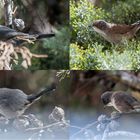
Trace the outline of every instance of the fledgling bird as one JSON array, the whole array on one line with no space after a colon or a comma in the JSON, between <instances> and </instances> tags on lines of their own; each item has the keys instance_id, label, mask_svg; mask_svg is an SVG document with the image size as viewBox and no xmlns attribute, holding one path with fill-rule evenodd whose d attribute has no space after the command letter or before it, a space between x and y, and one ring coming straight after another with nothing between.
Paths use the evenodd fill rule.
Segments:
<instances>
[{"instance_id":1,"label":"fledgling bird","mask_svg":"<svg viewBox=\"0 0 140 140\"><path fill-rule=\"evenodd\" d=\"M35 41L39 39L46 38L54 37L56 35L54 33L46 34L28 34L21 32L19 32L6 26L0 25L0 41L7 41L13 39L26 40L24 41L28 40L32 40Z\"/></svg>"},{"instance_id":2,"label":"fledgling bird","mask_svg":"<svg viewBox=\"0 0 140 140\"><path fill-rule=\"evenodd\" d=\"M125 113L134 111L139 112L140 110L140 102L135 98L131 95L125 92L121 91L114 91L116 92L110 91L108 91L106 92L101 95L101 99L104 105L107 106L112 106L118 111L121 113Z\"/></svg>"},{"instance_id":3,"label":"fledgling bird","mask_svg":"<svg viewBox=\"0 0 140 140\"><path fill-rule=\"evenodd\" d=\"M92 25L93 29L106 40L111 43L118 44L124 44L124 42L132 38L136 35L136 33L140 28L140 21L139 21L135 23L130 25L122 24L109 23L103 20L97 20L92 23Z\"/></svg>"},{"instance_id":4,"label":"fledgling bird","mask_svg":"<svg viewBox=\"0 0 140 140\"><path fill-rule=\"evenodd\" d=\"M37 93L35 94L28 95L21 90L17 89L1 88L0 89L0 114L4 116L6 119L10 119L15 118L22 115L27 108L33 103L41 97L42 95L47 94L52 92L57 88L53 85L50 85L52 86L43 89Z\"/></svg>"}]
</instances>

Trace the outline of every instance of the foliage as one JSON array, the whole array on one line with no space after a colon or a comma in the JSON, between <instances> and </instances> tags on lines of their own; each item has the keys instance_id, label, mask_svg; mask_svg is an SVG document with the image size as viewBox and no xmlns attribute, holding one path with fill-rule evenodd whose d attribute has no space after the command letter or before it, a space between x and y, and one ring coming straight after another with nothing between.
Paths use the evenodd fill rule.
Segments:
<instances>
[{"instance_id":1,"label":"foliage","mask_svg":"<svg viewBox=\"0 0 140 140\"><path fill-rule=\"evenodd\" d=\"M109 22L121 23L125 23L130 24L135 22L139 20L140 18L140 6L138 0L134 1L129 0L125 1L118 1L120 0L110 2L106 0L104 0L102 4L102 8L100 8L94 7L94 5L86 0L81 0L76 3L72 1L71 2L70 4L71 8L70 10L71 14L71 22L70 20L72 27L72 43L70 47L70 68L73 69L96 69L100 70L109 69L130 69L139 69L139 56L140 46L139 37L135 38L135 42L134 40L126 43L126 44L118 46L112 45L106 41L95 32L90 28L92 27L88 27L92 22L94 20L103 19Z\"/></svg>"},{"instance_id":2,"label":"foliage","mask_svg":"<svg viewBox=\"0 0 140 140\"><path fill-rule=\"evenodd\" d=\"M111 7L110 11L108 11L110 14L108 16L109 21L111 21L119 23L125 23L130 24L135 22L140 19L140 7L139 9L140 5L139 0L136 0L132 1L132 0L122 1L118 0L120 1L118 1L112 5L112 9Z\"/></svg>"},{"instance_id":3,"label":"foliage","mask_svg":"<svg viewBox=\"0 0 140 140\"><path fill-rule=\"evenodd\" d=\"M59 81L64 80L66 76L67 77L70 77L70 70L62 70L58 71L56 75L59 79Z\"/></svg>"},{"instance_id":4,"label":"foliage","mask_svg":"<svg viewBox=\"0 0 140 140\"><path fill-rule=\"evenodd\" d=\"M47 63L45 60L45 66L44 64L45 68L48 64L48 68L55 69L68 69L69 67L69 44L70 44L69 42L70 36L68 27L63 27L62 29L58 29L60 30L56 35L56 37L49 40L46 40L43 45L44 45L44 49L46 49L46 53L47 53L49 57ZM44 62L43 60L42 62Z\"/></svg>"},{"instance_id":5,"label":"foliage","mask_svg":"<svg viewBox=\"0 0 140 140\"><path fill-rule=\"evenodd\" d=\"M110 50L111 51L105 50L103 51L104 46L97 43L94 44L94 47L93 47L89 45L87 49L82 49L76 44L71 44L70 49L70 68L76 70L80 69L84 70L89 69L93 69L97 70L102 69L107 70L109 69L116 70L114 69L123 70L139 69L140 68L139 63L140 65L140 57L139 59L140 53L140 44L134 41L132 42L131 42L123 48L125 46L116 46L112 45L111 47L114 49Z\"/></svg>"}]
</instances>

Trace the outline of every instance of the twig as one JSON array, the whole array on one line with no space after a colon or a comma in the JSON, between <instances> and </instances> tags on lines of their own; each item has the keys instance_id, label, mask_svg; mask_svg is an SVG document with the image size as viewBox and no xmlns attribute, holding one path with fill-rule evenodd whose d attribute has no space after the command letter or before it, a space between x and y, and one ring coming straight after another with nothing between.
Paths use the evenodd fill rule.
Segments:
<instances>
[{"instance_id":1,"label":"twig","mask_svg":"<svg viewBox=\"0 0 140 140\"><path fill-rule=\"evenodd\" d=\"M19 37L20 36L16 37L16 39L24 41L26 41L30 44L34 44L34 42L36 39L37 38L33 37L33 40L27 39L29 38Z\"/></svg>"},{"instance_id":2,"label":"twig","mask_svg":"<svg viewBox=\"0 0 140 140\"><path fill-rule=\"evenodd\" d=\"M102 138L102 140L106 140L108 136L109 130L109 126L110 128L109 123L106 127L106 129L104 131Z\"/></svg>"},{"instance_id":3,"label":"twig","mask_svg":"<svg viewBox=\"0 0 140 140\"><path fill-rule=\"evenodd\" d=\"M90 124L86 125L86 127L80 129L80 126L79 128L80 130L72 135L71 138L73 138L78 135L84 131L88 129L94 125L95 125L99 123L110 123L111 121L119 119L122 115L135 114L140 114L140 112L133 111L131 112L121 113L117 113L117 115L115 116L111 116L111 117L107 119L107 118L104 120L100 121L98 120ZM106 140L106 139L108 136L109 130L109 126L107 125L105 130L103 134L102 140Z\"/></svg>"},{"instance_id":4,"label":"twig","mask_svg":"<svg viewBox=\"0 0 140 140\"><path fill-rule=\"evenodd\" d=\"M0 70L11 70L12 68L11 64L14 63L17 65L19 60L18 54L21 54L23 60L21 65L25 68L27 68L32 65L31 60L33 57L36 58L46 58L49 56L46 54L37 54L31 53L29 49L25 47L14 47L13 44L5 42L0 41Z\"/></svg>"},{"instance_id":5,"label":"twig","mask_svg":"<svg viewBox=\"0 0 140 140\"><path fill-rule=\"evenodd\" d=\"M109 138L107 137L122 135L120 136L125 136L130 137L128 136L135 137L139 137L140 139L140 135L137 135L137 134L125 131L120 131L110 132L111 128L109 121L110 123L113 119L114 120L119 119L122 115L126 115L133 114L131 115L135 114L139 114L140 112L138 112L134 110L134 111L123 113L117 113L117 115L115 116L111 114L112 115L111 118L107 119L109 122L107 123L109 124L107 124L102 136L102 140L106 140Z\"/></svg>"},{"instance_id":6,"label":"twig","mask_svg":"<svg viewBox=\"0 0 140 140\"><path fill-rule=\"evenodd\" d=\"M111 79L116 80L114 81L119 81L125 84L126 85L127 85L135 89L140 90L140 78L135 76L135 75L132 74L125 71L115 71L107 73L108 77Z\"/></svg>"},{"instance_id":7,"label":"twig","mask_svg":"<svg viewBox=\"0 0 140 140\"><path fill-rule=\"evenodd\" d=\"M116 136L125 136L131 138L129 137L134 138L139 138L140 140L140 135L130 132L126 131L116 131L114 132L109 132L108 134L108 138L110 138Z\"/></svg>"},{"instance_id":8,"label":"twig","mask_svg":"<svg viewBox=\"0 0 140 140\"><path fill-rule=\"evenodd\" d=\"M25 130L25 132L29 131L33 131L38 130L47 129L51 127L53 127L60 124L64 124L64 122L56 122L58 123L54 123L50 125L42 126L44 127L39 127L29 128Z\"/></svg>"},{"instance_id":9,"label":"twig","mask_svg":"<svg viewBox=\"0 0 140 140\"><path fill-rule=\"evenodd\" d=\"M7 26L12 25L13 15L12 6L13 8L12 4L13 4L12 0L4 0L5 4L4 7L5 13L4 11L5 19L5 25Z\"/></svg>"},{"instance_id":10,"label":"twig","mask_svg":"<svg viewBox=\"0 0 140 140\"><path fill-rule=\"evenodd\" d=\"M80 129L81 131L82 127L80 127L73 125L69 125L69 127L79 129Z\"/></svg>"},{"instance_id":11,"label":"twig","mask_svg":"<svg viewBox=\"0 0 140 140\"><path fill-rule=\"evenodd\" d=\"M71 136L71 138L72 138L86 130L94 125L97 125L95 124L99 123L99 121L96 121L90 124L86 125L86 127L82 128L82 129Z\"/></svg>"},{"instance_id":12,"label":"twig","mask_svg":"<svg viewBox=\"0 0 140 140\"><path fill-rule=\"evenodd\" d=\"M32 52L32 57L37 58L48 58L48 55L37 54L33 54Z\"/></svg>"},{"instance_id":13,"label":"twig","mask_svg":"<svg viewBox=\"0 0 140 140\"><path fill-rule=\"evenodd\" d=\"M18 8L16 7L18 6L16 6L12 13L14 16Z\"/></svg>"}]
</instances>

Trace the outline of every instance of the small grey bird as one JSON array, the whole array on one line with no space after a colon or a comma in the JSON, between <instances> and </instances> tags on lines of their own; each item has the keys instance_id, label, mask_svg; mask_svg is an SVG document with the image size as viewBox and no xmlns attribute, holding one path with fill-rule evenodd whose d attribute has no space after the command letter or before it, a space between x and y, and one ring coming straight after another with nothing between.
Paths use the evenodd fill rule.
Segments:
<instances>
[{"instance_id":1,"label":"small grey bird","mask_svg":"<svg viewBox=\"0 0 140 140\"><path fill-rule=\"evenodd\" d=\"M118 111L121 113L125 113L134 111L138 111L139 113L140 109L140 102L135 98L129 94L125 92L121 91L114 91L116 92L110 91L108 91L106 92L101 95L101 99L104 105L107 106L112 106Z\"/></svg>"},{"instance_id":2,"label":"small grey bird","mask_svg":"<svg viewBox=\"0 0 140 140\"><path fill-rule=\"evenodd\" d=\"M23 39L27 40L25 39L30 39L34 41L38 39L47 38L53 37L56 35L54 33L46 34L32 34L32 35L21 32L19 32L6 26L0 25L0 41L6 41L11 39L15 39L19 38L20 40L20 37L22 41L22 39L25 40Z\"/></svg>"},{"instance_id":3,"label":"small grey bird","mask_svg":"<svg viewBox=\"0 0 140 140\"><path fill-rule=\"evenodd\" d=\"M124 42L132 38L136 35L136 33L140 28L140 21L137 22L133 24L129 25L123 24L119 24L109 23L103 20L97 20L92 23L92 25L93 29L106 40L111 43L118 44L124 44Z\"/></svg>"},{"instance_id":4,"label":"small grey bird","mask_svg":"<svg viewBox=\"0 0 140 140\"><path fill-rule=\"evenodd\" d=\"M18 89L1 88L0 89L0 114L4 116L5 118L9 119L17 117L22 115L27 108L35 101L39 99L42 95L47 94L52 92L57 88L53 85L50 85L52 86L43 89L37 93L35 94L28 95L26 94L22 91Z\"/></svg>"}]
</instances>

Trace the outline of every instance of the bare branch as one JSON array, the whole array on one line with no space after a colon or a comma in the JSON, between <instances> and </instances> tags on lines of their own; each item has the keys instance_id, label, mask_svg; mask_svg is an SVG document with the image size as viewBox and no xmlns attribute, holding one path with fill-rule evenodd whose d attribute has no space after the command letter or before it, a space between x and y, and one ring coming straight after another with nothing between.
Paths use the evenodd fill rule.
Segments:
<instances>
[{"instance_id":1,"label":"bare branch","mask_svg":"<svg viewBox=\"0 0 140 140\"><path fill-rule=\"evenodd\" d=\"M7 26L12 25L13 15L13 4L12 0L4 0L5 3L4 8L4 12L5 16L4 14L5 18L5 25Z\"/></svg>"},{"instance_id":2,"label":"bare branch","mask_svg":"<svg viewBox=\"0 0 140 140\"><path fill-rule=\"evenodd\" d=\"M17 66L19 59L18 54L21 54L23 60L21 65L25 68L27 68L32 65L31 60L33 57L36 58L46 58L49 56L46 54L42 55L31 53L29 49L25 47L14 47L13 44L4 42L1 41L0 44L0 70L10 70L12 69L12 65L11 65L13 61Z\"/></svg>"},{"instance_id":3,"label":"bare branch","mask_svg":"<svg viewBox=\"0 0 140 140\"><path fill-rule=\"evenodd\" d=\"M122 83L127 85L131 87L132 88L139 90L140 90L140 78L135 76L135 75L132 74L124 71L111 71L107 73L108 77L116 81L118 81L122 82Z\"/></svg>"}]
</instances>

